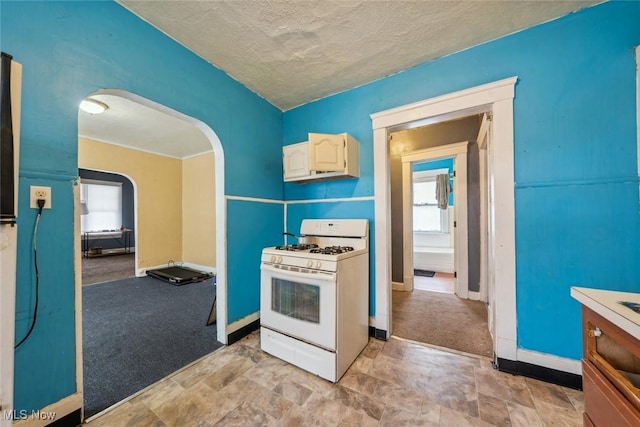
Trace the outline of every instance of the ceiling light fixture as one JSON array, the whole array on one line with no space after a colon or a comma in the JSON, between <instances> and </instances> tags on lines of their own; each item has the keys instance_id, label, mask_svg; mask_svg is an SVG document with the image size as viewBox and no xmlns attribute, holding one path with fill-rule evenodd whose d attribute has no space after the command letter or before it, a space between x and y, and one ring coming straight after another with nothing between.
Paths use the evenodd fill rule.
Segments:
<instances>
[{"instance_id":1,"label":"ceiling light fixture","mask_svg":"<svg viewBox=\"0 0 640 427\"><path fill-rule=\"evenodd\" d=\"M92 99L88 98L81 101L80 106L79 104L80 109L90 114L100 114L107 110L109 106L99 101Z\"/></svg>"}]
</instances>

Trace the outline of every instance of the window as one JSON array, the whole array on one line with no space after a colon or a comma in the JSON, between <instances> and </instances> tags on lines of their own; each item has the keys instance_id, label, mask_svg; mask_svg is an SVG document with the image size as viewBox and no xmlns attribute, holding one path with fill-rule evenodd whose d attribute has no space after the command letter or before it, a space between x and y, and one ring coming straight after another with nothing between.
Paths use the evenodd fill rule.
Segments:
<instances>
[{"instance_id":1,"label":"window","mask_svg":"<svg viewBox=\"0 0 640 427\"><path fill-rule=\"evenodd\" d=\"M118 182L87 180L83 179L81 182L80 194L82 214L81 217L81 232L95 231L118 230L122 227L122 184Z\"/></svg>"},{"instance_id":2,"label":"window","mask_svg":"<svg viewBox=\"0 0 640 427\"><path fill-rule=\"evenodd\" d=\"M448 233L448 211L438 208L436 196L436 175L444 173L448 174L448 169L438 169L436 170L413 172L413 230L420 232L429 232Z\"/></svg>"}]
</instances>

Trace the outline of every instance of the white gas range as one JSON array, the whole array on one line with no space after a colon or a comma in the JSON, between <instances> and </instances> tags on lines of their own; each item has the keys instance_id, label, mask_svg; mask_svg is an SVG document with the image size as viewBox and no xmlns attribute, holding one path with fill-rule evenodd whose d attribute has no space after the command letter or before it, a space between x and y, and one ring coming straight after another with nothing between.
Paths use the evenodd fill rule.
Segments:
<instances>
[{"instance_id":1,"label":"white gas range","mask_svg":"<svg viewBox=\"0 0 640 427\"><path fill-rule=\"evenodd\" d=\"M331 220L308 220L303 220L300 231L305 237L305 244L278 246L263 249L261 260L261 348L271 354L333 382L337 382L368 342L369 274L368 233L368 223L367 219Z\"/></svg>"}]
</instances>

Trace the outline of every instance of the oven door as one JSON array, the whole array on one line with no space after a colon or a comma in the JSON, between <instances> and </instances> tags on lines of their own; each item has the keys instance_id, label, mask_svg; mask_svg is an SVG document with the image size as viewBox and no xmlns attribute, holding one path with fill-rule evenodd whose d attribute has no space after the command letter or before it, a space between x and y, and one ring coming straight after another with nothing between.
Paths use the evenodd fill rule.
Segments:
<instances>
[{"instance_id":1,"label":"oven door","mask_svg":"<svg viewBox=\"0 0 640 427\"><path fill-rule=\"evenodd\" d=\"M336 274L327 272L307 273L286 270L267 264L261 264L261 325L298 339L335 351L336 345Z\"/></svg>"}]
</instances>

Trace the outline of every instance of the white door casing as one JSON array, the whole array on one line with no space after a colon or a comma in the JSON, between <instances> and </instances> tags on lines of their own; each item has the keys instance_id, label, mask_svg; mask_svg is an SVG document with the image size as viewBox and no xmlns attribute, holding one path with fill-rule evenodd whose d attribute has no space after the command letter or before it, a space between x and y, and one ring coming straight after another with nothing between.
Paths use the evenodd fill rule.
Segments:
<instances>
[{"instance_id":1,"label":"white door casing","mask_svg":"<svg viewBox=\"0 0 640 427\"><path fill-rule=\"evenodd\" d=\"M454 229L454 262L456 274L455 285L455 292L458 297L465 299L469 297L468 286L468 225L467 202L467 165L468 141L459 142L411 152L402 156L403 194L403 291L413 291L413 226L412 168L413 164L421 161L454 158L454 191L456 207L454 214L457 225Z\"/></svg>"},{"instance_id":2,"label":"white door casing","mask_svg":"<svg viewBox=\"0 0 640 427\"><path fill-rule=\"evenodd\" d=\"M494 351L497 357L516 361L517 343L515 285L515 226L514 179L513 101L517 76L498 81L443 95L411 104L372 114L374 161L375 256L376 298L375 328L392 334L391 309L391 260L390 245L391 239L389 179L388 133L402 127L407 128L415 127L440 116L462 117L490 110L493 115L493 150L489 153L488 178L493 184L494 197L488 211L495 228L490 250L495 254L494 261L487 270L495 276L496 305L496 335L494 341ZM500 258L500 263L494 262Z\"/></svg>"},{"instance_id":3,"label":"white door casing","mask_svg":"<svg viewBox=\"0 0 640 427\"><path fill-rule=\"evenodd\" d=\"M495 284L493 276L493 271L489 272L487 267L495 262L493 258L493 252L488 249L493 244L488 241L493 238L493 227L489 220L494 216L488 214L489 206L492 206L491 198L492 192L492 183L488 181L488 169L489 153L491 145L491 129L492 113L484 113L477 139L479 151L480 194L480 285L479 300L487 302L488 325L491 336L495 341Z\"/></svg>"}]
</instances>

